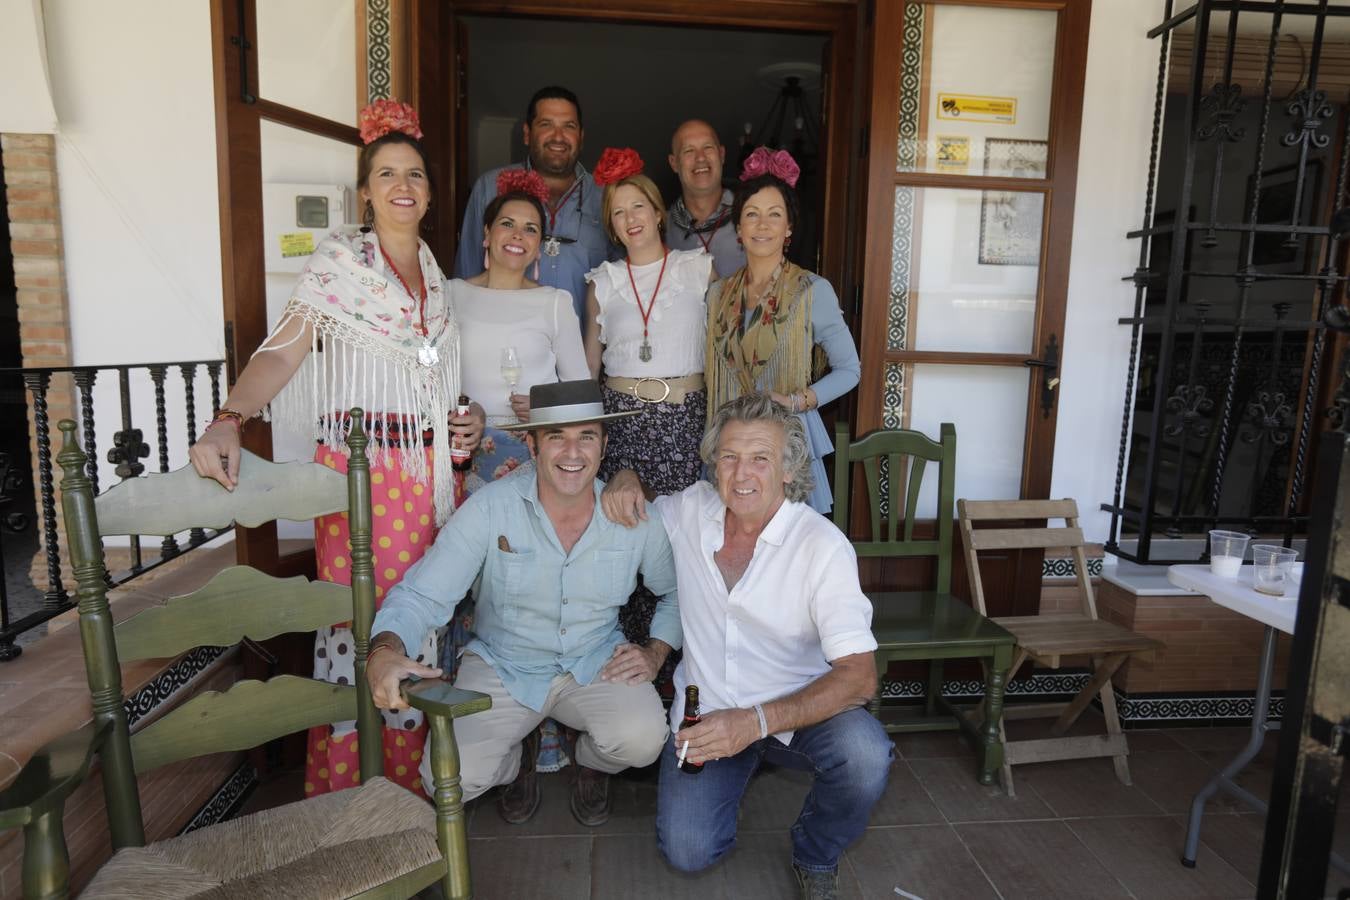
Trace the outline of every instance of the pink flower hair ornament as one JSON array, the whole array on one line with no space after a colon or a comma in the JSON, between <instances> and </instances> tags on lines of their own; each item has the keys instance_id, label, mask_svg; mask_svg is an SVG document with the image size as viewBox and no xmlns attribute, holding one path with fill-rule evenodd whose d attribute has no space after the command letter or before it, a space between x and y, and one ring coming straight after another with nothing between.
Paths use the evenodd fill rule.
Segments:
<instances>
[{"instance_id":1,"label":"pink flower hair ornament","mask_svg":"<svg viewBox=\"0 0 1350 900\"><path fill-rule=\"evenodd\" d=\"M367 145L392 132L397 131L419 140L423 137L417 112L410 104L387 99L376 101L366 106L358 115L359 133L363 143Z\"/></svg>"},{"instance_id":2,"label":"pink flower hair ornament","mask_svg":"<svg viewBox=\"0 0 1350 900\"><path fill-rule=\"evenodd\" d=\"M644 164L638 153L630 148L605 148L593 172L593 178L596 185L602 188L643 172Z\"/></svg>"},{"instance_id":3,"label":"pink flower hair ornament","mask_svg":"<svg viewBox=\"0 0 1350 900\"><path fill-rule=\"evenodd\" d=\"M775 177L794 188L800 176L800 168L791 155L785 150L772 150L765 146L760 146L751 153L743 165L740 177L740 181L747 181L767 174Z\"/></svg>"},{"instance_id":4,"label":"pink flower hair ornament","mask_svg":"<svg viewBox=\"0 0 1350 900\"><path fill-rule=\"evenodd\" d=\"M549 200L549 190L541 175L537 171L520 168L508 168L499 172L496 180L497 196L517 190L534 197L547 207Z\"/></svg>"}]
</instances>

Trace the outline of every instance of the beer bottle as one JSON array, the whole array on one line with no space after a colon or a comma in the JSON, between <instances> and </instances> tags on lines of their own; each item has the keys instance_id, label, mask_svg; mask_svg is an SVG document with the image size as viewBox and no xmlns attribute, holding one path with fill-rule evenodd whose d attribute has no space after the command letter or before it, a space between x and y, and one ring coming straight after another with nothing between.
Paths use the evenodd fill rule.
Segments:
<instances>
[{"instance_id":1,"label":"beer bottle","mask_svg":"<svg viewBox=\"0 0 1350 900\"><path fill-rule=\"evenodd\" d=\"M683 715L679 731L701 721L701 717L699 713L699 688L695 685L688 685L685 690L685 701ZM687 774L700 774L703 770L703 763L696 764L684 758L684 754L681 754L680 770Z\"/></svg>"},{"instance_id":2,"label":"beer bottle","mask_svg":"<svg viewBox=\"0 0 1350 900\"><path fill-rule=\"evenodd\" d=\"M468 471L471 465L472 455L470 451L462 447L460 438L454 437L451 442L450 454L452 469L456 471ZM470 410L468 395L459 394L456 416L464 416L469 414Z\"/></svg>"}]
</instances>

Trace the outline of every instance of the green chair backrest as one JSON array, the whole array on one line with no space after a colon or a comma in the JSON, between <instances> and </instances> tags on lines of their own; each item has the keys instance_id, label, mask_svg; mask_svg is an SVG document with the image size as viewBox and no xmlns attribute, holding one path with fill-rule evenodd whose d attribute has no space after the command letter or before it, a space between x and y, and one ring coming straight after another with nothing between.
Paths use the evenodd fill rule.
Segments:
<instances>
[{"instance_id":1,"label":"green chair backrest","mask_svg":"<svg viewBox=\"0 0 1350 900\"><path fill-rule=\"evenodd\" d=\"M95 498L86 470L87 458L75 438L76 423L62 420L63 446L57 460L64 471L62 502L71 562L77 583L81 635L96 724L112 723L100 760L114 849L145 843L135 774L181 759L228 750L243 750L312 726L356 719L362 780L382 774L381 722L363 673L375 608L371 544L370 473L361 410L352 410L348 475L314 463L275 464L243 452L238 486L232 491L197 475L191 467L126 481ZM168 535L194 527L221 528L233 522L250 528L276 519L304 520L341 511L349 513L352 587L294 577L276 578L245 566L226 568L200 589L113 625L104 576L104 536L125 534ZM124 712L120 664L138 659L172 657L198 646L219 646L324 628L341 621L352 622L356 672L355 685L339 685L293 676L278 676L265 682L241 681L226 692L205 692L132 735Z\"/></svg>"},{"instance_id":2,"label":"green chair backrest","mask_svg":"<svg viewBox=\"0 0 1350 900\"><path fill-rule=\"evenodd\" d=\"M937 557L936 591L950 592L956 440L954 424L942 423L938 442L920 432L906 429L878 429L850 442L848 422L836 423L835 474L833 521L846 534L850 534L850 472L856 462L863 466L870 512L870 539L852 541L858 556ZM916 539L914 534L920 490L929 462L937 462L936 538ZM881 459L886 459L886 519L881 515Z\"/></svg>"}]
</instances>

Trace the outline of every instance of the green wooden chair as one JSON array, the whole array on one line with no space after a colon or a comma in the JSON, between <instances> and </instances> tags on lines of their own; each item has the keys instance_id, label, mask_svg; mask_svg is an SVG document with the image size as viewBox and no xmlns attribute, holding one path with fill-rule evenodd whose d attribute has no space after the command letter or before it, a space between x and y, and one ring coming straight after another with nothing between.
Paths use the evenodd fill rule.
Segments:
<instances>
[{"instance_id":1,"label":"green wooden chair","mask_svg":"<svg viewBox=\"0 0 1350 900\"><path fill-rule=\"evenodd\" d=\"M433 739L434 808L382 776L382 724L364 675L374 607L369 466L360 410L353 410L349 475L310 463L274 464L244 453L238 488L231 493L188 468L125 482L95 498L72 421L62 421L63 508L71 559L78 585L80 628L93 707L93 722L39 750L0 797L0 828L25 828L23 878L25 898L68 897L69 858L62 829L63 805L99 758L114 855L93 878L83 897L407 897L440 881L451 899L472 896L454 719L490 708L490 698L434 680L405 686L406 701L427 715ZM146 845L136 775L168 763L220 751L243 750L312 726L355 719L359 734L361 785ZM177 533L190 527L255 526L277 518L300 520L346 510L350 514L352 586L269 576L247 567L228 567L201 589L113 625L108 604L102 538L108 535ZM223 645L315 629L350 619L354 635L356 685L338 685L284 674L264 682L242 680L224 693L206 692L133 734L128 732L119 663L136 659L172 657L200 645Z\"/></svg>"},{"instance_id":2,"label":"green wooden chair","mask_svg":"<svg viewBox=\"0 0 1350 900\"><path fill-rule=\"evenodd\" d=\"M883 705L880 688L870 708L890 733L962 729L978 750L978 776L982 784L991 784L1004 759L1000 732L1003 692L1015 642L1014 636L950 594L951 577L956 441L954 425L943 423L938 442L917 431L898 429L877 430L850 442L848 422L836 424L834 521L846 534L850 534L850 475L855 463L863 466L870 509L870 539L852 541L858 557L934 558L936 569L935 587L928 591L867 591L874 608L872 628L879 646L875 655L879 684L894 661L929 661L924 708L921 715ZM981 723L968 718L942 696L944 660L974 657L987 663L985 712ZM938 483L934 538L915 537L920 490L929 463L936 463ZM881 459L887 460L887 518L881 516Z\"/></svg>"}]
</instances>

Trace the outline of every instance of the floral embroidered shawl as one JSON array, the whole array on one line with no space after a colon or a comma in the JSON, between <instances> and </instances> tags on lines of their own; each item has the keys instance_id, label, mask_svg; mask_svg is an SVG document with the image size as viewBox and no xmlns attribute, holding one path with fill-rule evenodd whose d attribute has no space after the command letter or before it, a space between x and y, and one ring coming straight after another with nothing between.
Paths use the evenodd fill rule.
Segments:
<instances>
[{"instance_id":1,"label":"floral embroidered shawl","mask_svg":"<svg viewBox=\"0 0 1350 900\"><path fill-rule=\"evenodd\" d=\"M386 264L375 232L338 230L322 241L308 262L275 330L258 352L280 349L271 341L295 317L313 325L310 353L265 413L270 420L311 435L334 451L346 452L344 420L340 414L376 396L384 398L383 409L366 409L364 426L369 433L376 419L394 410L404 419L405 433L416 437L405 446L374 441L369 445L372 465L395 453L404 469L424 485L431 477L420 435L431 429L436 523L443 524L455 507L450 465L448 420L459 391L458 332L440 269L426 243L419 244L419 262L427 294L425 306L426 332L440 359L436 366L421 366L417 353L424 343L419 302L410 297Z\"/></svg>"},{"instance_id":2,"label":"floral embroidered shawl","mask_svg":"<svg viewBox=\"0 0 1350 900\"><path fill-rule=\"evenodd\" d=\"M744 267L711 287L708 296L709 318L705 380L707 385L709 418L726 401L757 390L770 390L785 394L803 390L811 381L811 272L786 261L777 280L766 293L748 328L745 324L746 277L748 269Z\"/></svg>"}]
</instances>

